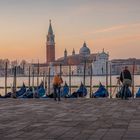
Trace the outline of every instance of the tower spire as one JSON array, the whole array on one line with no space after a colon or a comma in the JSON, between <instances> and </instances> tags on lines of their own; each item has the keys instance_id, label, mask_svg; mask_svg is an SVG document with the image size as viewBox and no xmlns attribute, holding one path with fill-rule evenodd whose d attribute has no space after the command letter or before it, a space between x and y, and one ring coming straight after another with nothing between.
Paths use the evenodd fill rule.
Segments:
<instances>
[{"instance_id":1,"label":"tower spire","mask_svg":"<svg viewBox=\"0 0 140 140\"><path fill-rule=\"evenodd\" d=\"M75 55L75 51L73 47L72 55Z\"/></svg>"},{"instance_id":2,"label":"tower spire","mask_svg":"<svg viewBox=\"0 0 140 140\"><path fill-rule=\"evenodd\" d=\"M49 21L50 23L48 31L48 34L53 34L53 31L51 23L51 18Z\"/></svg>"},{"instance_id":3,"label":"tower spire","mask_svg":"<svg viewBox=\"0 0 140 140\"><path fill-rule=\"evenodd\" d=\"M53 33L52 25L51 24L51 20L49 20L49 26L47 38L46 47L46 62L48 63L56 61L55 60L55 35Z\"/></svg>"},{"instance_id":4,"label":"tower spire","mask_svg":"<svg viewBox=\"0 0 140 140\"><path fill-rule=\"evenodd\" d=\"M65 47L64 55L65 59L67 56L67 51Z\"/></svg>"}]
</instances>

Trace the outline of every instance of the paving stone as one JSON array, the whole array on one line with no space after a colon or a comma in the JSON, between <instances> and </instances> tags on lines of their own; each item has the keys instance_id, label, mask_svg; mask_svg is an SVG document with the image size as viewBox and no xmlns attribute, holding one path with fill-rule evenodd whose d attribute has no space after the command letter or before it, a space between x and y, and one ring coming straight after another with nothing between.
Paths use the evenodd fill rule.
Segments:
<instances>
[{"instance_id":1,"label":"paving stone","mask_svg":"<svg viewBox=\"0 0 140 140\"><path fill-rule=\"evenodd\" d=\"M29 99L25 100L21 99L0 99L0 139L5 140L57 140L109 140L140 140L140 100L138 99L131 100L131 99L127 101L118 99L110 99L106 98L102 99L93 99L79 98L77 99L62 99L61 103L56 102L52 99L42 100L44 99Z\"/></svg>"}]
</instances>

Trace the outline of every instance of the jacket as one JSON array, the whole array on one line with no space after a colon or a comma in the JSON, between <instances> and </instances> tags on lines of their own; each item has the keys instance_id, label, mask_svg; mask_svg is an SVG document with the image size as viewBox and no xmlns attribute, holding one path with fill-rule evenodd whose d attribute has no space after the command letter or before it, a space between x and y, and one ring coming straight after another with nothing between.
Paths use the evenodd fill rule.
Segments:
<instances>
[{"instance_id":1,"label":"jacket","mask_svg":"<svg viewBox=\"0 0 140 140\"><path fill-rule=\"evenodd\" d=\"M62 78L57 75L55 77L54 75L53 84L53 85L60 86L63 82Z\"/></svg>"},{"instance_id":2,"label":"jacket","mask_svg":"<svg viewBox=\"0 0 140 140\"><path fill-rule=\"evenodd\" d=\"M120 81L123 82L123 79L128 79L132 80L131 73L130 74L129 70L123 70L123 72L121 72L120 77Z\"/></svg>"}]
</instances>

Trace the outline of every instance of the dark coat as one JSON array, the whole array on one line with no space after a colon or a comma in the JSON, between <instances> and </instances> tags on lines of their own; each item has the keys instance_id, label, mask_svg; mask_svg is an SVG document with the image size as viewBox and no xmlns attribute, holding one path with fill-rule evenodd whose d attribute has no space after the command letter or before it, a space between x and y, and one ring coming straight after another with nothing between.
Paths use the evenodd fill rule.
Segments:
<instances>
[{"instance_id":1,"label":"dark coat","mask_svg":"<svg viewBox=\"0 0 140 140\"><path fill-rule=\"evenodd\" d=\"M123 79L128 79L132 80L131 74L129 70L123 70L123 72L121 72L120 77L120 81L123 82Z\"/></svg>"}]
</instances>

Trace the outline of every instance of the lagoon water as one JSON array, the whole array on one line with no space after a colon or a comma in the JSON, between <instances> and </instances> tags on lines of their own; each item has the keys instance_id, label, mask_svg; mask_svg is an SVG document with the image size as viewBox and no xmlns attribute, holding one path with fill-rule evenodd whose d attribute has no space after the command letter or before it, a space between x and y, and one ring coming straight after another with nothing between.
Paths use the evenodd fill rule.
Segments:
<instances>
[{"instance_id":1,"label":"lagoon water","mask_svg":"<svg viewBox=\"0 0 140 140\"><path fill-rule=\"evenodd\" d=\"M106 76L93 76L92 79L92 84L93 86L98 85L99 85L99 81L100 82L104 85L106 85ZM71 86L79 86L82 81L83 83L83 76L72 76L71 79ZM21 87L23 83L24 82L27 87L29 83L29 77L17 77L17 87ZM135 94L138 89L140 84L140 75L135 75L134 78L135 92ZM5 94L4 90L5 91L3 87L5 87L5 79L4 77L0 77L0 94L4 95ZM13 77L8 77L7 84L8 87L12 87L13 83ZM112 76L112 85L115 86L117 85L117 79L118 75L114 75L116 76ZM86 86L90 86L90 76L86 76L85 81ZM66 81L69 85L69 78L68 76L64 76L62 77L64 82ZM34 84L36 87L37 83L37 77L34 77ZM33 80L32 76L30 80L30 84L32 87ZM39 77L39 81L40 83L43 79L43 77ZM108 77L108 85L110 85L110 77ZM8 92L11 91L11 88L8 88ZM94 91L97 89L95 88L92 90ZM75 90L73 87L72 91ZM52 82L52 77L51 79L51 84ZM47 81L48 83L48 79L47 77ZM112 91L114 90L113 88Z\"/></svg>"}]
</instances>

